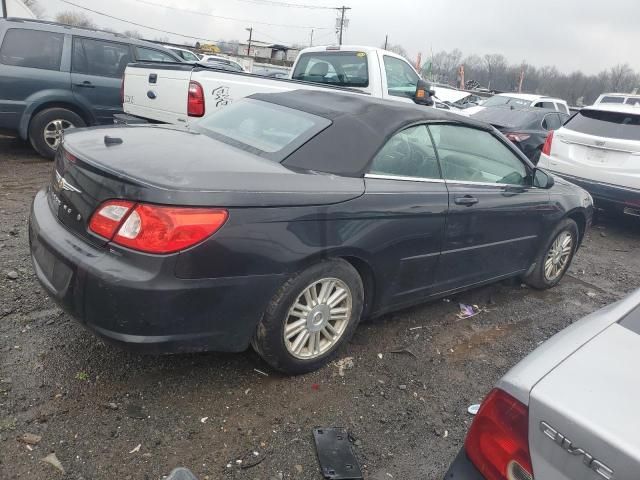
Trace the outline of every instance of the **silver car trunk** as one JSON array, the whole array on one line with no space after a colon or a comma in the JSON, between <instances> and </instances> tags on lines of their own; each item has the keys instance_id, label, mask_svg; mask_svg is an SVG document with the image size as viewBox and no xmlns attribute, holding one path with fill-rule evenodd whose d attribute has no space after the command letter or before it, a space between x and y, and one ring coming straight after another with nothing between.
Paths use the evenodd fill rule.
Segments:
<instances>
[{"instance_id":1,"label":"silver car trunk","mask_svg":"<svg viewBox=\"0 0 640 480\"><path fill-rule=\"evenodd\" d=\"M614 323L567 358L535 385L530 394L529 405L529 442L535 478L561 480L635 479L640 477L640 415L637 410L640 403L640 384L638 373L640 362L640 306L627 314L620 322Z\"/></svg>"}]
</instances>

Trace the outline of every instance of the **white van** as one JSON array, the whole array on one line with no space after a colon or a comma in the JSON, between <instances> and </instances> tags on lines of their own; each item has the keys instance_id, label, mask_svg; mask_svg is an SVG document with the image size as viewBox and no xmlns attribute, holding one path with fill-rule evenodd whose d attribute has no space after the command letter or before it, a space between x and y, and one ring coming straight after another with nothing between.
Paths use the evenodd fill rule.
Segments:
<instances>
[{"instance_id":1,"label":"white van","mask_svg":"<svg viewBox=\"0 0 640 480\"><path fill-rule=\"evenodd\" d=\"M627 94L619 93L605 93L600 95L594 103L594 106L602 104L613 104L636 105L640 105L640 95Z\"/></svg>"},{"instance_id":2,"label":"white van","mask_svg":"<svg viewBox=\"0 0 640 480\"><path fill-rule=\"evenodd\" d=\"M618 210L626 214L640 217L640 106L635 106L620 104L601 104L579 110L561 129L550 133L544 145L538 166L548 170L586 189L594 198L596 206Z\"/></svg>"}]
</instances>

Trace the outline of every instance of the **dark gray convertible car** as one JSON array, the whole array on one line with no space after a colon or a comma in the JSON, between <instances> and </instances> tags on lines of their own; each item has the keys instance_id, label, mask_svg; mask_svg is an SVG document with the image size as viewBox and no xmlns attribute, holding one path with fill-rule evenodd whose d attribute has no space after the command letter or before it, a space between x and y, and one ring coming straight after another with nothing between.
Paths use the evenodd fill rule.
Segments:
<instances>
[{"instance_id":1,"label":"dark gray convertible car","mask_svg":"<svg viewBox=\"0 0 640 480\"><path fill-rule=\"evenodd\" d=\"M96 128L68 133L56 159L51 184L35 196L30 219L31 250L36 274L49 293L85 326L113 342L159 352L214 350L242 351L251 344L272 367L292 374L310 371L326 363L355 330L359 320L502 279L519 276L535 288L550 288L560 281L592 220L592 199L584 190L537 169L493 127L444 112L369 98L363 95L297 91L280 94L257 94L203 119L191 132L163 125Z\"/></svg>"}]
</instances>

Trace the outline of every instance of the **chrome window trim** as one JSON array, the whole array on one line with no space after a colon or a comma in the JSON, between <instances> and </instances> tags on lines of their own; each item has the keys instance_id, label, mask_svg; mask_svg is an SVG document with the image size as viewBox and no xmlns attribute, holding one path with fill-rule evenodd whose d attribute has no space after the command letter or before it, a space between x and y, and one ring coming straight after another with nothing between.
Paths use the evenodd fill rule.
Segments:
<instances>
[{"instance_id":1,"label":"chrome window trim","mask_svg":"<svg viewBox=\"0 0 640 480\"><path fill-rule=\"evenodd\" d=\"M600 150L611 151L630 154L633 155L640 155L640 151L636 151L621 149L614 148L603 146L593 145L581 142L569 140L563 137L559 137L559 141L563 143L582 146L596 149ZM633 140L624 140L627 141L635 141ZM606 138L605 136L601 138Z\"/></svg>"},{"instance_id":2,"label":"chrome window trim","mask_svg":"<svg viewBox=\"0 0 640 480\"><path fill-rule=\"evenodd\" d=\"M380 174L366 173L365 178L377 179L388 180L411 181L415 182L430 183L445 183L445 180L441 179L432 179L420 177L402 176Z\"/></svg>"},{"instance_id":3,"label":"chrome window trim","mask_svg":"<svg viewBox=\"0 0 640 480\"><path fill-rule=\"evenodd\" d=\"M523 188L530 187L527 185L510 184L502 183L480 182L473 181L453 180L446 180L446 183L460 185L460 184L467 185L487 186L508 187L519 187Z\"/></svg>"}]
</instances>

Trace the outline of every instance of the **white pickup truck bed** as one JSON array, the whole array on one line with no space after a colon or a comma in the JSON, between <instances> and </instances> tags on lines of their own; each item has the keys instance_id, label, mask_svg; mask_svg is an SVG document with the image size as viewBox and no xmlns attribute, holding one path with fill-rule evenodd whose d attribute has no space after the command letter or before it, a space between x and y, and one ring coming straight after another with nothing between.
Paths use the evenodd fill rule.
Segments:
<instances>
[{"instance_id":1,"label":"white pickup truck bed","mask_svg":"<svg viewBox=\"0 0 640 480\"><path fill-rule=\"evenodd\" d=\"M189 115L187 104L190 87L202 90L205 108L204 116L239 99L257 93L272 93L300 89L329 89L356 94L367 94L375 97L413 104L418 102L429 105L433 103L428 92L428 85L422 81L413 67L403 58L395 54L377 48L356 46L316 47L306 49L301 52L292 70L293 79L283 79L225 70L207 65L193 64L141 63L128 65L125 72L123 90L123 106L126 114L157 122L186 125L199 119ZM426 95L413 102L419 84Z\"/></svg>"}]
</instances>

